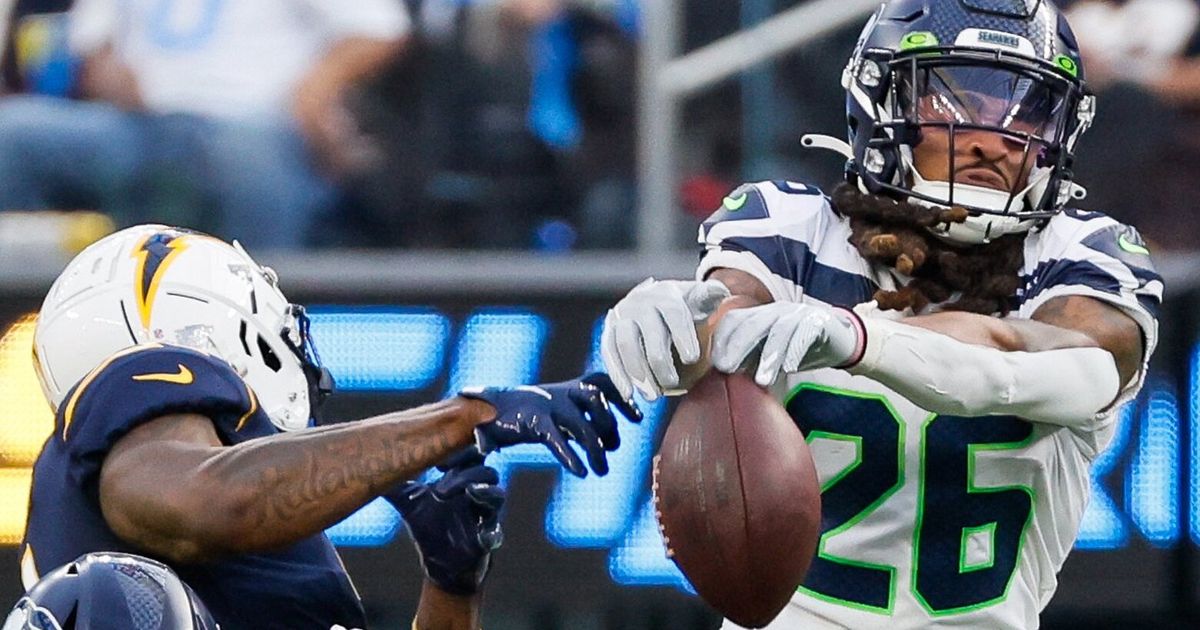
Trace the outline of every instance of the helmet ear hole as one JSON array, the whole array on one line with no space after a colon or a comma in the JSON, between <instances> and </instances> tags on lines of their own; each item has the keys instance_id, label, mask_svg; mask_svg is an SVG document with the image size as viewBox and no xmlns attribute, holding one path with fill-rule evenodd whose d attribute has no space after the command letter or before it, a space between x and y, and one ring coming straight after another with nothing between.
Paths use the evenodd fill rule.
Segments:
<instances>
[{"instance_id":1,"label":"helmet ear hole","mask_svg":"<svg viewBox=\"0 0 1200 630\"><path fill-rule=\"evenodd\" d=\"M257 338L257 345L265 365L274 372L278 372L282 366L282 362L261 334Z\"/></svg>"}]
</instances>

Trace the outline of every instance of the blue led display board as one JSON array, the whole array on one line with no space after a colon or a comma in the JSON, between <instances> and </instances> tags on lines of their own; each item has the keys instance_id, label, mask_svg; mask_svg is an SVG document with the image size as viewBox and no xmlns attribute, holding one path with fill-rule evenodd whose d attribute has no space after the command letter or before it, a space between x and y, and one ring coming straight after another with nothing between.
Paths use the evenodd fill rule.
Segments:
<instances>
[{"instance_id":1,"label":"blue led display board","mask_svg":"<svg viewBox=\"0 0 1200 630\"><path fill-rule=\"evenodd\" d=\"M457 319L435 309L328 307L312 308L313 332L323 357L338 381L339 391L398 392L421 390L443 382L447 395L471 384L512 385L537 382L552 326L551 318L532 309L482 308ZM1189 431L1191 444L1181 444L1180 398L1171 381L1152 372L1139 398L1122 409L1109 446L1094 462L1091 501L1081 523L1077 549L1116 550L1138 540L1160 549L1177 545L1185 528L1200 545L1200 478L1195 466L1186 474L1180 464L1186 446L1192 461L1200 461L1199 431ZM650 500L647 479L655 436L665 419L666 403L639 401L647 415L643 424L623 423L623 447L610 456L611 474L580 480L562 471L542 447L510 448L488 458L504 480L520 469L542 469L558 476L546 510L545 535L551 543L566 548L607 549L610 578L621 584L671 585L687 590L687 583L673 563L666 559ZM335 543L342 546L378 546L387 544L403 531L398 513L378 499L328 531ZM601 321L596 321L591 336L578 342L591 344L582 370L600 367L598 348ZM1187 399L1195 407L1199 393L1200 351L1192 352ZM1181 514L1181 484L1186 484L1192 498L1190 515Z\"/></svg>"}]
</instances>

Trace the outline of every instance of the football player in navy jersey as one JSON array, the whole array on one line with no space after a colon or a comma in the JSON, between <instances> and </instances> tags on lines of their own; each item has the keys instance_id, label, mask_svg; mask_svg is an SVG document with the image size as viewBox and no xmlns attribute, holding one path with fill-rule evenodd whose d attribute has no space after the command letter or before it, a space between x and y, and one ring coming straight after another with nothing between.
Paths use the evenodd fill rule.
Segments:
<instances>
[{"instance_id":1,"label":"football player in navy jersey","mask_svg":"<svg viewBox=\"0 0 1200 630\"><path fill-rule=\"evenodd\" d=\"M618 447L618 430L610 403L634 421L641 417L603 374L539 387L472 388L441 402L351 423L309 428L313 412L334 384L317 357L303 309L286 301L273 270L259 266L238 245L164 226L137 226L103 239L79 254L54 283L44 302L35 331L34 357L45 394L56 411L55 428L35 463L27 529L22 550L22 575L28 586L44 572L95 550L147 555L170 565L199 595L225 630L365 628L362 605L324 530L381 495L398 507L413 534L427 576L414 625L419 628L476 628L479 595L492 549L499 543L498 513L504 497L494 470L482 466L482 453L520 443L543 443L572 473L585 477L588 469L568 441L576 441L596 474L607 473L606 453ZM447 474L427 486L410 481L439 462Z\"/></svg>"},{"instance_id":2,"label":"football player in navy jersey","mask_svg":"<svg viewBox=\"0 0 1200 630\"><path fill-rule=\"evenodd\" d=\"M699 229L703 255L694 280L646 281L615 305L607 317L601 346L607 370L624 395L638 389L649 399L685 388L702 369L682 369L707 357L720 372L747 371L763 387L771 387L808 439L822 485L822 536L811 569L789 605L769 628L1034 628L1056 588L1058 571L1075 541L1090 489L1089 465L1113 437L1119 406L1137 394L1157 341L1157 313L1164 286L1137 231L1102 214L1067 207L1084 193L1071 179L1075 145L1095 114L1075 38L1062 15L1049 0L889 0L870 18L843 74L850 141L806 135L804 145L835 150L848 158L847 179L827 196L814 186L784 180L743 185ZM711 319L708 331L701 339L694 323Z\"/></svg>"}]
</instances>

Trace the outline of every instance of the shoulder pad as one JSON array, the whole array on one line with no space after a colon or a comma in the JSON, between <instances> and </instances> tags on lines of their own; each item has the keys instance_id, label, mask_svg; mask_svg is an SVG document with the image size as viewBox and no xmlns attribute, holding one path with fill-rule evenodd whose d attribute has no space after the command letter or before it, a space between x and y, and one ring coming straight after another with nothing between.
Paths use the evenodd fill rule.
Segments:
<instances>
[{"instance_id":1,"label":"shoulder pad","mask_svg":"<svg viewBox=\"0 0 1200 630\"><path fill-rule=\"evenodd\" d=\"M772 231L783 236L808 243L812 242L828 222L832 211L828 200L819 189L792 182L761 182L744 184L738 187L725 198L721 207L702 224L700 236L701 243L713 244L709 234L715 226L737 222L756 222L752 225L729 226L728 230L734 232L748 231L763 236Z\"/></svg>"},{"instance_id":2,"label":"shoulder pad","mask_svg":"<svg viewBox=\"0 0 1200 630\"><path fill-rule=\"evenodd\" d=\"M59 410L56 424L57 438L69 443L78 443L90 449L107 450L118 439L137 425L162 416L181 413L194 413L211 417L222 435L241 430L248 420L259 411L256 397L230 365L215 357L192 349L154 344L147 344L127 349L111 356L81 380L68 394Z\"/></svg>"}]
</instances>

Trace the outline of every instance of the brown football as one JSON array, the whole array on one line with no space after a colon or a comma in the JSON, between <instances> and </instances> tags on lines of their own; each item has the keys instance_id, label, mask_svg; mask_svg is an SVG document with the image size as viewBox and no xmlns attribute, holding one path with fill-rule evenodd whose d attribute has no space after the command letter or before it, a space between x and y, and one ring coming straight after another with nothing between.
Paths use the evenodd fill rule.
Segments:
<instances>
[{"instance_id":1,"label":"brown football","mask_svg":"<svg viewBox=\"0 0 1200 630\"><path fill-rule=\"evenodd\" d=\"M781 405L747 376L711 372L698 382L682 400L671 419L655 462L653 483L656 511L668 553L707 603L738 625L755 628L766 625L779 614L802 581L814 555L819 536L820 490L815 468L804 437Z\"/></svg>"}]
</instances>

